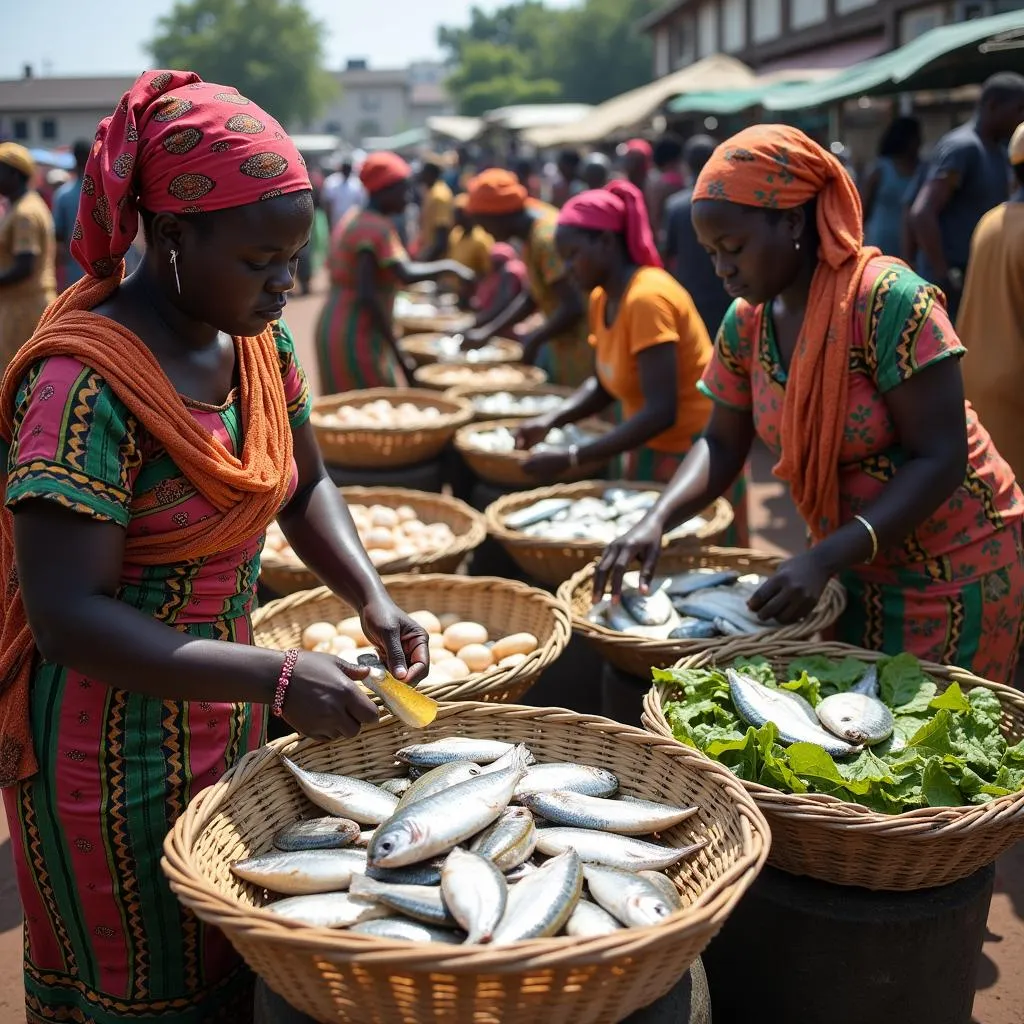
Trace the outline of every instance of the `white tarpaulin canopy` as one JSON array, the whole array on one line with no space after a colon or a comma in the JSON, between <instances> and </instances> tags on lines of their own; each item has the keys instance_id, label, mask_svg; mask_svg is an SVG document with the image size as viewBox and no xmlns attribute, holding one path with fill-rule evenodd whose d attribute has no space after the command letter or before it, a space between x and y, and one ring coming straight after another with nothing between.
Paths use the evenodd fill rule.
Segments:
<instances>
[{"instance_id":1,"label":"white tarpaulin canopy","mask_svg":"<svg viewBox=\"0 0 1024 1024\"><path fill-rule=\"evenodd\" d=\"M426 125L430 132L436 135L463 143L472 141L481 132L482 122L479 118L454 115L438 115L427 118Z\"/></svg>"}]
</instances>

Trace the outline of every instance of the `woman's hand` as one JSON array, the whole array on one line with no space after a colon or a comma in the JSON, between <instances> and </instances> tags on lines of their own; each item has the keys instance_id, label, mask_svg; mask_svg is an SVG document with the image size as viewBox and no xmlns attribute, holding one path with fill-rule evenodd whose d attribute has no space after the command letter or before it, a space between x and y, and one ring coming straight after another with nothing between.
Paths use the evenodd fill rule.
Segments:
<instances>
[{"instance_id":1,"label":"woman's hand","mask_svg":"<svg viewBox=\"0 0 1024 1024\"><path fill-rule=\"evenodd\" d=\"M369 670L360 666L349 665L333 655L304 652L299 655L286 693L282 711L284 719L301 734L318 740L332 740L340 737L351 738L358 734L363 725L378 721L379 710L354 680L364 679Z\"/></svg>"},{"instance_id":2,"label":"woman's hand","mask_svg":"<svg viewBox=\"0 0 1024 1024\"><path fill-rule=\"evenodd\" d=\"M571 462L568 453L564 451L545 451L533 455L522 465L525 473L540 478L552 478L561 474L570 468Z\"/></svg>"},{"instance_id":3,"label":"woman's hand","mask_svg":"<svg viewBox=\"0 0 1024 1024\"><path fill-rule=\"evenodd\" d=\"M781 563L778 569L755 593L748 602L748 607L763 620L774 619L784 624L793 623L807 616L816 606L828 582L829 576L820 563L815 551L811 550L800 554Z\"/></svg>"},{"instance_id":4,"label":"woman's hand","mask_svg":"<svg viewBox=\"0 0 1024 1024\"><path fill-rule=\"evenodd\" d=\"M385 597L373 600L364 606L360 617L365 635L381 654L389 672L396 678L414 686L425 677L429 669L429 654L427 633L423 628L402 611L389 598Z\"/></svg>"},{"instance_id":5,"label":"woman's hand","mask_svg":"<svg viewBox=\"0 0 1024 1024\"><path fill-rule=\"evenodd\" d=\"M517 429L515 439L515 446L517 450L530 450L547 436L552 427L551 417L545 416L540 416L530 419L524 420Z\"/></svg>"},{"instance_id":6,"label":"woman's hand","mask_svg":"<svg viewBox=\"0 0 1024 1024\"><path fill-rule=\"evenodd\" d=\"M621 593L623 576L633 562L640 561L640 590L646 593L653 578L661 550L661 542L665 527L660 518L654 515L648 515L632 529L607 547L595 571L593 597L595 603L603 599L606 590L610 589L613 599L617 599Z\"/></svg>"}]
</instances>

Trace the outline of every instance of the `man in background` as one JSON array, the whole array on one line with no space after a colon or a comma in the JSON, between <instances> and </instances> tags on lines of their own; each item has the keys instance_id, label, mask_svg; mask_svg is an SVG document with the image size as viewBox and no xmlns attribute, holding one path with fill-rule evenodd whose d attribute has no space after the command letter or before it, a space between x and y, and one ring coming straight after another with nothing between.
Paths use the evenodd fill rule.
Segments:
<instances>
[{"instance_id":1,"label":"man in background","mask_svg":"<svg viewBox=\"0 0 1024 1024\"><path fill-rule=\"evenodd\" d=\"M74 176L56 191L53 203L53 221L58 254L57 261L57 288L62 291L84 276L84 272L71 255L70 246L77 216L85 166L91 151L91 144L85 140L79 140L72 145L76 168Z\"/></svg>"},{"instance_id":2,"label":"man in background","mask_svg":"<svg viewBox=\"0 0 1024 1024\"><path fill-rule=\"evenodd\" d=\"M670 133L658 139L653 148L653 161L657 173L648 182L646 189L646 198L652 231L659 248L664 248L663 221L666 203L670 197L683 189L686 183L683 174L683 143L678 137Z\"/></svg>"},{"instance_id":3,"label":"man in background","mask_svg":"<svg viewBox=\"0 0 1024 1024\"><path fill-rule=\"evenodd\" d=\"M420 215L420 229L416 257L419 262L432 262L444 258L448 250L449 238L455 222L454 199L452 191L442 178L441 158L430 156L425 159L419 175L419 180L423 190Z\"/></svg>"},{"instance_id":4,"label":"man in background","mask_svg":"<svg viewBox=\"0 0 1024 1024\"><path fill-rule=\"evenodd\" d=\"M579 172L581 164L581 158L578 151L572 148L563 150L559 155L557 162L557 177L552 187L551 198L552 205L560 208L572 197L585 190L583 183L579 178Z\"/></svg>"},{"instance_id":5,"label":"man in background","mask_svg":"<svg viewBox=\"0 0 1024 1024\"><path fill-rule=\"evenodd\" d=\"M581 179L586 190L595 190L605 188L611 176L611 161L604 153L594 152L589 155L584 162L581 169Z\"/></svg>"},{"instance_id":6,"label":"man in background","mask_svg":"<svg viewBox=\"0 0 1024 1024\"><path fill-rule=\"evenodd\" d=\"M349 157L340 164L340 168L325 179L321 194L321 202L332 229L350 209L361 206L365 199L366 193L357 175L354 174L354 163Z\"/></svg>"},{"instance_id":7,"label":"man in background","mask_svg":"<svg viewBox=\"0 0 1024 1024\"><path fill-rule=\"evenodd\" d=\"M642 192L645 191L650 173L653 165L653 147L648 141L640 138L634 138L625 143L622 151L623 155L623 169L627 179Z\"/></svg>"}]
</instances>

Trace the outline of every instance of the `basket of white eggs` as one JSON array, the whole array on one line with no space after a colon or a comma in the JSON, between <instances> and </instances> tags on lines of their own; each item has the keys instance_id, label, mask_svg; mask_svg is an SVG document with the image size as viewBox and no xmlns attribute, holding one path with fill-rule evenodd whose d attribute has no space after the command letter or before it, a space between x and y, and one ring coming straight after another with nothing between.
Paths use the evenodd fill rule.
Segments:
<instances>
[{"instance_id":1,"label":"basket of white eggs","mask_svg":"<svg viewBox=\"0 0 1024 1024\"><path fill-rule=\"evenodd\" d=\"M391 487L346 487L339 490L347 503L362 543L375 567L385 573L455 572L465 560L486 538L485 516L461 500L445 495ZM274 595L283 596L318 587L321 581L300 561L276 520L268 528L261 564L261 581Z\"/></svg>"},{"instance_id":2,"label":"basket of white eggs","mask_svg":"<svg viewBox=\"0 0 1024 1024\"><path fill-rule=\"evenodd\" d=\"M515 702L532 686L539 674L559 657L572 635L567 607L551 593L514 581L493 577L472 577L431 573L386 576L383 581L394 602L421 624L428 635L431 661L430 674L418 687L436 699ZM279 650L298 648L333 653L351 663L373 650L353 607L324 586L276 600L259 609L252 618L256 645Z\"/></svg>"}]
</instances>

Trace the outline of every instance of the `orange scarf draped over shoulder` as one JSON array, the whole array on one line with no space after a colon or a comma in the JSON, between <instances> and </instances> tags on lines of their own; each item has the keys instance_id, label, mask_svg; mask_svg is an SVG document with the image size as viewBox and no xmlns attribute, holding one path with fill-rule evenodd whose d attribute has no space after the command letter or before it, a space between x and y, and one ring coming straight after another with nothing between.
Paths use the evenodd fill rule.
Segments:
<instances>
[{"instance_id":1,"label":"orange scarf draped over shoulder","mask_svg":"<svg viewBox=\"0 0 1024 1024\"><path fill-rule=\"evenodd\" d=\"M816 223L820 242L818 266L813 277L803 324L789 371L782 411L781 456L773 472L789 484L795 504L817 540L838 528L840 510L838 465L846 418L850 352L857 298L864 269L881 251L863 246L863 219L860 199L853 181L838 160L797 128L783 125L760 125L744 130L719 146L700 174L694 189L693 200L718 200L767 209L794 209L817 198Z\"/></svg>"},{"instance_id":2,"label":"orange scarf draped over shoulder","mask_svg":"<svg viewBox=\"0 0 1024 1024\"><path fill-rule=\"evenodd\" d=\"M130 412L164 449L195 488L221 513L219 517L162 534L128 537L125 556L137 564L154 565L211 556L263 531L277 513L286 496L292 475L292 439L276 344L270 327L256 337L236 342L244 439L240 456L235 456L212 434L196 421L148 348L136 335L110 320L89 311L114 292L121 279L119 274L102 280L86 277L64 293L46 311L35 334L13 359L0 386L0 435L9 445L13 438L16 395L25 376L38 361L57 356L73 357L99 373ZM0 787L31 777L37 771L29 719L29 688L35 646L21 597L14 551L12 513L5 507L0 514L0 578L6 581L0 639Z\"/></svg>"}]
</instances>

